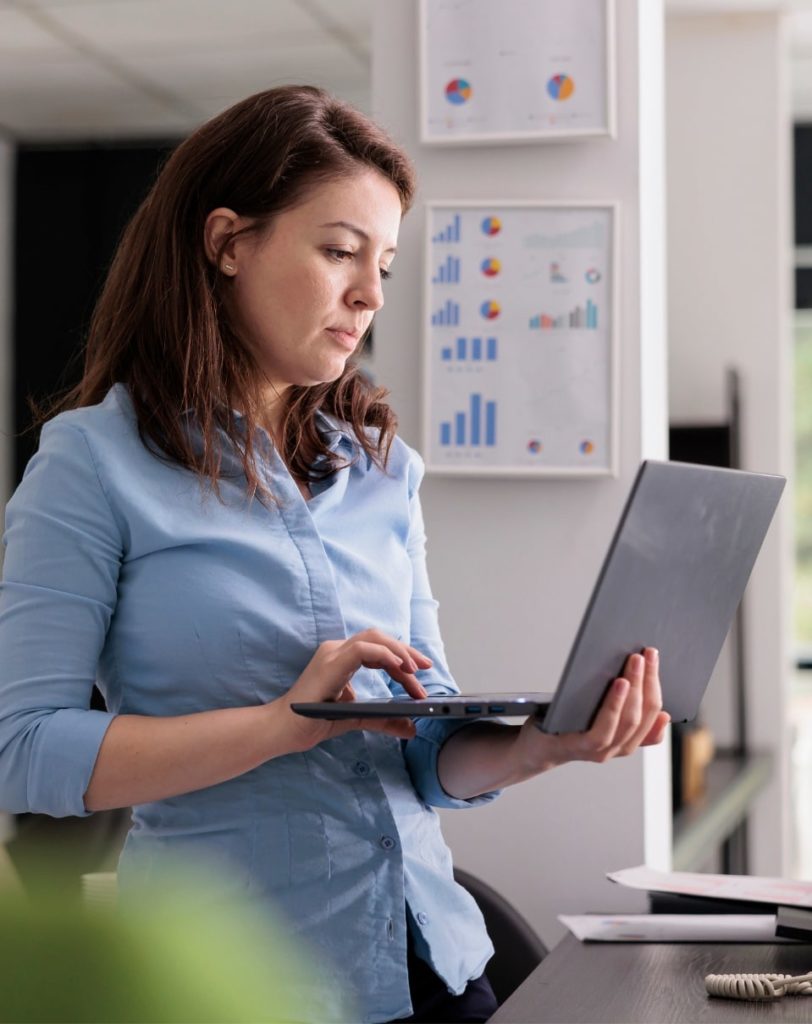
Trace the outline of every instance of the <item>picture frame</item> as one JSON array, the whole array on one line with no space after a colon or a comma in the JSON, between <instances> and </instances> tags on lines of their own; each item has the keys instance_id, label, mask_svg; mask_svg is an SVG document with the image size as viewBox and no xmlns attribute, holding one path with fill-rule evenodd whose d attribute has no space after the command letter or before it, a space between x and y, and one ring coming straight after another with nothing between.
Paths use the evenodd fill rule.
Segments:
<instances>
[{"instance_id":1,"label":"picture frame","mask_svg":"<svg viewBox=\"0 0 812 1024\"><path fill-rule=\"evenodd\" d=\"M438 200L426 204L423 357L422 453L429 474L518 477L584 477L617 476L618 459L618 285L619 205L618 201Z\"/></svg>"},{"instance_id":2,"label":"picture frame","mask_svg":"<svg viewBox=\"0 0 812 1024\"><path fill-rule=\"evenodd\" d=\"M600 137L616 137L615 0L499 0L419 0L419 138L427 145L469 145L511 142L557 142Z\"/></svg>"}]
</instances>

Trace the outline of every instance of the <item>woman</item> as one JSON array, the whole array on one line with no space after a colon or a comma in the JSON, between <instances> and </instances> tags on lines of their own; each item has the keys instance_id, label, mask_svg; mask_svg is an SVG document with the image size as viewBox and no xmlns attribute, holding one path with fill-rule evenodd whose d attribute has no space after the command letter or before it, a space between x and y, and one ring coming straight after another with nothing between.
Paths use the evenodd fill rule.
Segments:
<instances>
[{"instance_id":1,"label":"woman","mask_svg":"<svg viewBox=\"0 0 812 1024\"><path fill-rule=\"evenodd\" d=\"M217 864L221 891L206 898L248 898L266 904L310 944L317 1020L341 1019L350 1004L365 1019L485 1020L495 1006L483 972L493 950L473 901L452 879L451 862L431 806L466 807L492 800L497 790L572 759L603 760L661 740L668 720L661 710L656 651L631 655L587 734L547 737L529 720L521 727L436 721L318 722L291 713L292 701L453 692L427 578L419 497L422 461L395 436L393 414L351 361L382 302L402 216L412 201L414 182L409 160L366 117L315 88L285 87L253 96L207 123L176 150L124 235L92 322L83 381L42 433L41 445L8 509L5 574L0 621L0 806L60 816L133 805L133 823L118 870L122 892L149 881L169 857ZM105 694L109 713L87 710L94 679Z\"/></svg>"}]
</instances>

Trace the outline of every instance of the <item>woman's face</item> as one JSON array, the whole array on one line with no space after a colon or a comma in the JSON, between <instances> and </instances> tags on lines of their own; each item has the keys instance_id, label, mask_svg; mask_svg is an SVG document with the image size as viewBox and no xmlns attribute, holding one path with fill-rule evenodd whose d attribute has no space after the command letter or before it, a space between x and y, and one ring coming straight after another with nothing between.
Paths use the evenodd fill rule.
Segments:
<instances>
[{"instance_id":1,"label":"woman's face","mask_svg":"<svg viewBox=\"0 0 812 1024\"><path fill-rule=\"evenodd\" d=\"M301 204L276 216L267 232L236 238L220 265L232 278L230 309L240 331L276 393L291 385L310 385L337 380L375 313L384 304L382 285L394 256L401 216L401 202L395 187L376 170L366 169L357 174L315 186Z\"/></svg>"}]
</instances>

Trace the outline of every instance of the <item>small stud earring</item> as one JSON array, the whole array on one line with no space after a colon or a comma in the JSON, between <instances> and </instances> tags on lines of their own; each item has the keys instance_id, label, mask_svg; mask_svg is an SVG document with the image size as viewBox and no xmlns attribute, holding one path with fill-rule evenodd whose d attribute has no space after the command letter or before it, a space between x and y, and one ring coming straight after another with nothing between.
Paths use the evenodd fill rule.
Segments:
<instances>
[{"instance_id":1,"label":"small stud earring","mask_svg":"<svg viewBox=\"0 0 812 1024\"><path fill-rule=\"evenodd\" d=\"M225 270L232 271L235 269L234 266L228 263L223 264Z\"/></svg>"}]
</instances>

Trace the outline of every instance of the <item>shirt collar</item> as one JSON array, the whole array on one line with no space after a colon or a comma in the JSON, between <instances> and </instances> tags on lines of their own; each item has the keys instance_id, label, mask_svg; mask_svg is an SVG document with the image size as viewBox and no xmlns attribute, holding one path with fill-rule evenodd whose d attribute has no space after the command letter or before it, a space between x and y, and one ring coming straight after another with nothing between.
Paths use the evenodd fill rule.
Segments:
<instances>
[{"instance_id":1,"label":"shirt collar","mask_svg":"<svg viewBox=\"0 0 812 1024\"><path fill-rule=\"evenodd\" d=\"M345 423L334 416L326 413L320 409L316 409L315 416L317 428L326 441L329 451L335 453L340 449L350 457L354 455L358 446L356 438L349 427ZM244 415L240 410L232 409L231 413L235 421L241 424L244 420ZM192 410L188 409L182 414L187 417L192 416Z\"/></svg>"},{"instance_id":2,"label":"shirt collar","mask_svg":"<svg viewBox=\"0 0 812 1024\"><path fill-rule=\"evenodd\" d=\"M327 442L328 447L331 452L336 452L341 448L346 454L353 454L357 443L354 436L345 423L319 409L315 413L317 428Z\"/></svg>"}]
</instances>

